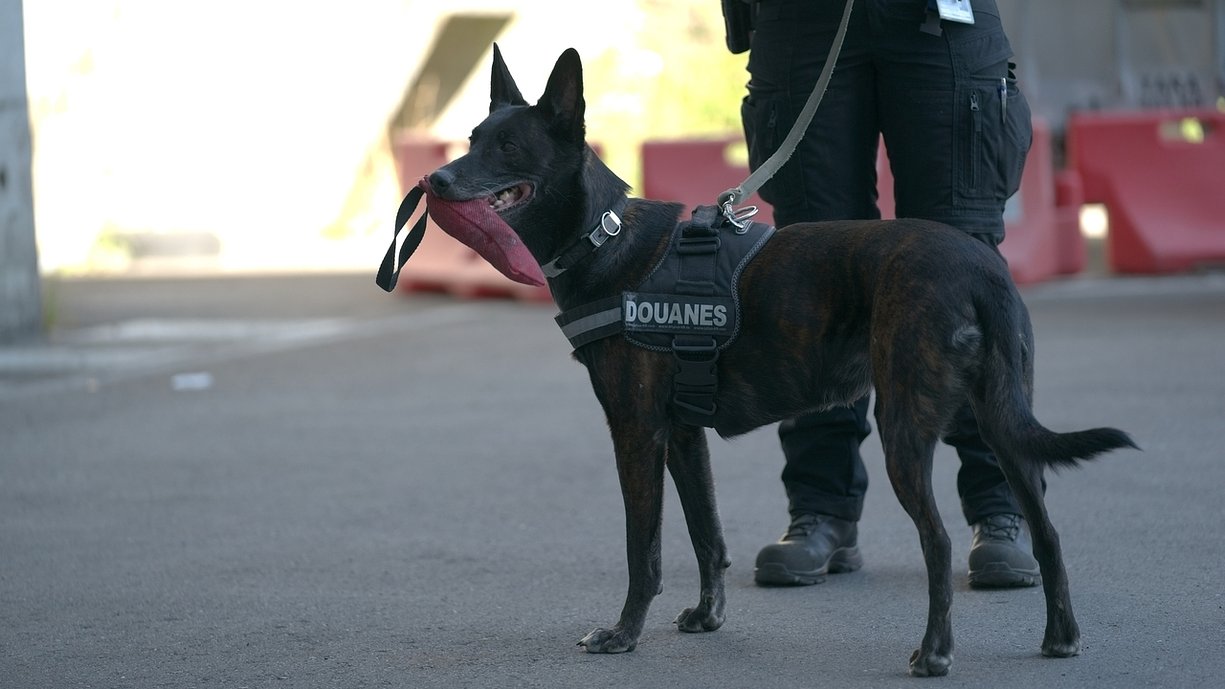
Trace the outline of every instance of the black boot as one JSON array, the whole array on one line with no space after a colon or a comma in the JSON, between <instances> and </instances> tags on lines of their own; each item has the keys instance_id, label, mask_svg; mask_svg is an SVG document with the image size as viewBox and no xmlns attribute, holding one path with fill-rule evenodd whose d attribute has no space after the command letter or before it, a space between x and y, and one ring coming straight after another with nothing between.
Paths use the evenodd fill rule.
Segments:
<instances>
[{"instance_id":1,"label":"black boot","mask_svg":"<svg viewBox=\"0 0 1225 689\"><path fill-rule=\"evenodd\" d=\"M757 556L754 579L758 585L808 585L822 583L828 573L853 572L862 566L862 558L857 547L857 523L821 514L802 514L793 518L786 534L777 542L764 547Z\"/></svg>"},{"instance_id":2,"label":"black boot","mask_svg":"<svg viewBox=\"0 0 1225 689\"><path fill-rule=\"evenodd\" d=\"M1032 549L1022 516L1014 514L993 514L973 524L973 539L969 557L969 585L974 588L1007 588L1036 586L1041 580L1039 565L1032 555Z\"/></svg>"}]
</instances>

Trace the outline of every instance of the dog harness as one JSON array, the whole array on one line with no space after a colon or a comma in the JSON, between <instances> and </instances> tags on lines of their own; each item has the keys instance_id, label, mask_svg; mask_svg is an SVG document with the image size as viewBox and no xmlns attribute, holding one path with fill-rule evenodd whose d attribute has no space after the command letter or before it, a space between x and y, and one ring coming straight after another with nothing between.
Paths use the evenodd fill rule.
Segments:
<instances>
[{"instance_id":1,"label":"dog harness","mask_svg":"<svg viewBox=\"0 0 1225 689\"><path fill-rule=\"evenodd\" d=\"M690 220L676 224L667 251L637 289L561 312L555 319L575 350L593 341L621 334L634 345L657 352L672 352L676 365L673 376L673 406L681 422L712 427L716 405L718 355L738 336L740 321L737 283L743 271L773 234L775 227L757 222L731 222L714 206L698 206Z\"/></svg>"}]
</instances>

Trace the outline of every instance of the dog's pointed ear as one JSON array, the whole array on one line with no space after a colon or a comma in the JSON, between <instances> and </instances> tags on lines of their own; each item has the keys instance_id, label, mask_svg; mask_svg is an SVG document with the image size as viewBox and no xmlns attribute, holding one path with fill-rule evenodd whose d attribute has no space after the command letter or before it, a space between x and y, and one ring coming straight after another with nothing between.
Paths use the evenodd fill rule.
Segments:
<instances>
[{"instance_id":1,"label":"dog's pointed ear","mask_svg":"<svg viewBox=\"0 0 1225 689\"><path fill-rule=\"evenodd\" d=\"M581 141L584 137L584 122L585 102L583 96L582 67L578 52L570 47L559 58L548 80L544 93L537 105L550 119L559 132Z\"/></svg>"},{"instance_id":2,"label":"dog's pointed ear","mask_svg":"<svg viewBox=\"0 0 1225 689\"><path fill-rule=\"evenodd\" d=\"M527 105L526 101L521 94L503 59L498 45L494 42L493 49L493 61L491 83L491 92L490 113L503 107L515 105Z\"/></svg>"}]
</instances>

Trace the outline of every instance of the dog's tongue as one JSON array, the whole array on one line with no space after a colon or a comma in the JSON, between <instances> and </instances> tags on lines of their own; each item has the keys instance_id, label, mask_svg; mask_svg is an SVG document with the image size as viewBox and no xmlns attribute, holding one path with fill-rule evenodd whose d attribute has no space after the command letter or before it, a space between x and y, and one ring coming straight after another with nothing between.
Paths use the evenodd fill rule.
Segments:
<instances>
[{"instance_id":1,"label":"dog's tongue","mask_svg":"<svg viewBox=\"0 0 1225 689\"><path fill-rule=\"evenodd\" d=\"M545 277L535 259L523 244L518 236L489 205L486 199L475 199L463 201L452 201L439 198L433 193L427 180L423 178L419 183L426 195L428 212L436 224L453 237L475 251L509 279L527 285L540 286L545 284Z\"/></svg>"}]
</instances>

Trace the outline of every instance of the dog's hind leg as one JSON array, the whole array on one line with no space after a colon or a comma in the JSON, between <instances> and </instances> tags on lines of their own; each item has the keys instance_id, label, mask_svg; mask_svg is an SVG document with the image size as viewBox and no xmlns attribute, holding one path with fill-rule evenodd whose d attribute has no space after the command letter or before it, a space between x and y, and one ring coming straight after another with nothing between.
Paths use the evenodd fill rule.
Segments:
<instances>
[{"instance_id":1,"label":"dog's hind leg","mask_svg":"<svg viewBox=\"0 0 1225 689\"><path fill-rule=\"evenodd\" d=\"M937 437L920 429L911 411L892 408L890 400L882 398L878 390L876 417L885 452L888 475L901 505L914 522L919 534L928 577L929 609L927 627L920 647L911 656L909 665L910 673L916 676L941 676L947 674L952 662L953 642L951 622L952 585L951 576L951 543L938 512L932 491L931 473Z\"/></svg>"},{"instance_id":2,"label":"dog's hind leg","mask_svg":"<svg viewBox=\"0 0 1225 689\"><path fill-rule=\"evenodd\" d=\"M660 430L637 419L618 418L610 413L609 422L613 439L619 477L625 506L629 584L626 600L619 620L611 629L597 628L577 643L591 653L617 653L631 651L635 648L652 600L659 593L661 584L661 528L665 456L665 441Z\"/></svg>"},{"instance_id":3,"label":"dog's hind leg","mask_svg":"<svg viewBox=\"0 0 1225 689\"><path fill-rule=\"evenodd\" d=\"M997 452L1001 468L1029 526L1034 546L1034 554L1039 563L1046 603L1047 621L1041 650L1043 655L1050 657L1070 657L1080 653L1080 632L1072 610L1067 576L1058 535L1048 516L1041 487L1041 467L1035 463L1019 462L1007 452Z\"/></svg>"},{"instance_id":4,"label":"dog's hind leg","mask_svg":"<svg viewBox=\"0 0 1225 689\"><path fill-rule=\"evenodd\" d=\"M698 604L681 612L675 620L679 630L687 632L703 632L718 629L724 621L725 594L724 585L724 570L730 565L715 502L714 483L710 468L709 452L704 428L677 425L670 439L667 464L679 494L699 568L701 590Z\"/></svg>"}]
</instances>

